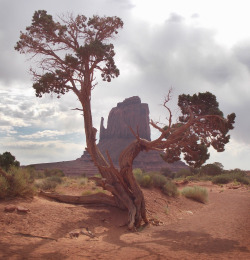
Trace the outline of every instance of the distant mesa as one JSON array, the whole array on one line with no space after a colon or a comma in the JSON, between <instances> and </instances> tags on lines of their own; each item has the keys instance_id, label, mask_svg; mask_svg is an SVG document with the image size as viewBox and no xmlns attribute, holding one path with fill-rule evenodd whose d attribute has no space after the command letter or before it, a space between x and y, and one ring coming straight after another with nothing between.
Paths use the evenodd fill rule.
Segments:
<instances>
[{"instance_id":1,"label":"distant mesa","mask_svg":"<svg viewBox=\"0 0 250 260\"><path fill-rule=\"evenodd\" d=\"M119 156L123 149L129 145L135 138L133 132L137 134L138 133L140 137L151 141L151 137L149 121L149 109L148 104L142 103L140 98L137 96L132 96L134 97L127 98L122 102L118 103L116 107L112 108L109 114L107 124L107 128L104 127L104 117L101 118L99 141L98 146L102 153L106 156L106 151L108 151L115 165L118 167ZM42 164L38 164L34 165L36 169L57 168L63 170L66 175L78 175L85 173L88 177L99 172L94 165L89 154L85 150L83 155L78 159L72 161ZM141 152L134 162L133 167L143 169L146 171L158 171L162 168L166 168L167 167L173 171L177 171L182 168L188 167L181 161L170 164L167 163L161 159L159 152L155 151L150 151L148 152Z\"/></svg>"},{"instance_id":2,"label":"distant mesa","mask_svg":"<svg viewBox=\"0 0 250 260\"><path fill-rule=\"evenodd\" d=\"M131 129L136 133L139 133L140 137L145 139L150 140L149 112L148 104L144 103L141 103L141 99L137 96L136 96L125 99L123 102L118 103L116 107L112 108L109 114L108 119L107 128L104 127L104 117L101 118L100 133L100 139L98 145L99 148L105 156L107 150L108 151L113 161L118 162L119 156L122 150L133 141L135 137L132 132Z\"/></svg>"}]
</instances>

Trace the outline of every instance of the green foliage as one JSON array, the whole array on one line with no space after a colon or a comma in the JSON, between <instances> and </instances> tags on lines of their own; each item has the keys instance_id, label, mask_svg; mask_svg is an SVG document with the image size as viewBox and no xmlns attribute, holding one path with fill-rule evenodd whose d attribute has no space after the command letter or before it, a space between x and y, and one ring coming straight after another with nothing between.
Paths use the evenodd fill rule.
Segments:
<instances>
[{"instance_id":1,"label":"green foliage","mask_svg":"<svg viewBox=\"0 0 250 260\"><path fill-rule=\"evenodd\" d=\"M35 183L35 187L41 190L47 191L50 190L54 190L56 187L58 183L54 181L49 179L48 177L47 179L39 180L36 182Z\"/></svg>"},{"instance_id":2,"label":"green foliage","mask_svg":"<svg viewBox=\"0 0 250 260\"><path fill-rule=\"evenodd\" d=\"M47 191L48 190L54 190L59 183L60 185L63 181L62 176L63 178L64 174L61 170L55 169L51 169L53 170L46 170L44 171L44 175L47 176L45 179L41 179L36 181L35 184L36 188Z\"/></svg>"},{"instance_id":3,"label":"green foliage","mask_svg":"<svg viewBox=\"0 0 250 260\"><path fill-rule=\"evenodd\" d=\"M205 175L214 176L222 174L223 171L222 168L215 164L208 164L201 167L201 173Z\"/></svg>"},{"instance_id":4,"label":"green foliage","mask_svg":"<svg viewBox=\"0 0 250 260\"><path fill-rule=\"evenodd\" d=\"M45 177L49 177L53 176L64 177L65 175L62 170L58 169L47 169L43 171L45 172L44 173Z\"/></svg>"},{"instance_id":5,"label":"green foliage","mask_svg":"<svg viewBox=\"0 0 250 260\"><path fill-rule=\"evenodd\" d=\"M143 175L141 180L139 184L142 186L140 187L149 188L153 186L153 181L151 176L147 174L145 175Z\"/></svg>"},{"instance_id":6,"label":"green foliage","mask_svg":"<svg viewBox=\"0 0 250 260\"><path fill-rule=\"evenodd\" d=\"M162 168L160 172L161 172L161 174L168 178L174 178L174 174L169 168L165 167L166 168Z\"/></svg>"},{"instance_id":7,"label":"green foliage","mask_svg":"<svg viewBox=\"0 0 250 260\"><path fill-rule=\"evenodd\" d=\"M232 179L230 175L226 174L221 174L223 175L214 176L212 179L212 183L215 184L226 184L232 181Z\"/></svg>"},{"instance_id":8,"label":"green foliage","mask_svg":"<svg viewBox=\"0 0 250 260\"><path fill-rule=\"evenodd\" d=\"M185 161L191 166L197 168L201 166L209 158L208 147L212 146L216 150L220 152L224 151L224 147L229 141L230 137L228 134L229 130L232 130L236 115L233 113L224 118L222 111L219 109L219 105L214 95L209 92L204 93L200 93L192 95L186 95L184 94L179 96L178 104L181 110L182 114L179 118L179 124L174 124L170 127L164 129L168 131L165 138L169 140L174 135L174 142L169 144L163 154L161 155L163 159L169 163L180 160L182 153ZM188 128L188 122L192 125Z\"/></svg>"},{"instance_id":9,"label":"green foliage","mask_svg":"<svg viewBox=\"0 0 250 260\"><path fill-rule=\"evenodd\" d=\"M88 182L88 178L84 177L81 177L78 181L80 185L86 185Z\"/></svg>"},{"instance_id":10,"label":"green foliage","mask_svg":"<svg viewBox=\"0 0 250 260\"><path fill-rule=\"evenodd\" d=\"M172 182L168 180L164 185L162 188L162 192L165 194L169 196L176 197L180 194L179 193L176 185Z\"/></svg>"},{"instance_id":11,"label":"green foliage","mask_svg":"<svg viewBox=\"0 0 250 260\"><path fill-rule=\"evenodd\" d=\"M176 185L167 178L161 174L157 172L154 172L144 173L139 169L134 169L133 172L136 180L140 185L140 186L145 188L149 188L153 187L158 188L166 195L175 197L178 195L178 191Z\"/></svg>"},{"instance_id":12,"label":"green foliage","mask_svg":"<svg viewBox=\"0 0 250 260\"><path fill-rule=\"evenodd\" d=\"M57 176L51 176L46 179L49 181L50 181L54 182L58 184L61 184L63 180L62 179L61 177Z\"/></svg>"},{"instance_id":13,"label":"green foliage","mask_svg":"<svg viewBox=\"0 0 250 260\"><path fill-rule=\"evenodd\" d=\"M176 172L174 176L175 176L175 178L185 177L190 176L194 175L193 174L190 170L191 169L187 169L183 168L184 169L181 169L177 172Z\"/></svg>"},{"instance_id":14,"label":"green foliage","mask_svg":"<svg viewBox=\"0 0 250 260\"><path fill-rule=\"evenodd\" d=\"M32 178L30 178L30 176L29 172L25 169L13 167L11 167L8 172L5 173L5 176L1 175L0 178L0 198L8 198L20 196L21 197L31 197L33 196L35 192L32 183Z\"/></svg>"},{"instance_id":15,"label":"green foliage","mask_svg":"<svg viewBox=\"0 0 250 260\"><path fill-rule=\"evenodd\" d=\"M100 70L102 79L109 82L114 78L119 76L119 71L115 64L114 59L115 54L113 44L109 43L109 39L112 39L119 29L123 27L123 23L121 19L117 17L100 17L96 15L90 18L88 18L83 15L79 15L75 17L72 15L56 20L44 10L39 10L34 13L31 26L26 27L26 31L21 33L20 38L14 49L25 54L30 54L32 58L39 54L40 62L40 66L43 70L44 74L39 76L34 72L36 80L33 85L37 97L42 97L43 94L50 93L55 93L59 97L72 89L72 85L77 86L80 80L82 82L85 80L82 76L86 77L86 81L93 77L93 70ZM88 84L85 85L85 91L92 89L92 82L88 81ZM71 84L73 80L75 84Z\"/></svg>"},{"instance_id":16,"label":"green foliage","mask_svg":"<svg viewBox=\"0 0 250 260\"><path fill-rule=\"evenodd\" d=\"M191 176L187 176L185 179L188 181L199 181L201 177L197 175L193 175Z\"/></svg>"},{"instance_id":17,"label":"green foliage","mask_svg":"<svg viewBox=\"0 0 250 260\"><path fill-rule=\"evenodd\" d=\"M8 197L9 184L7 180L2 176L0 176L0 199Z\"/></svg>"},{"instance_id":18,"label":"green foliage","mask_svg":"<svg viewBox=\"0 0 250 260\"><path fill-rule=\"evenodd\" d=\"M182 195L186 197L187 198L203 203L206 203L208 200L208 193L206 189L202 187L196 186L192 187L186 187L181 191Z\"/></svg>"},{"instance_id":19,"label":"green foliage","mask_svg":"<svg viewBox=\"0 0 250 260\"><path fill-rule=\"evenodd\" d=\"M3 170L7 171L9 170L11 166L18 167L20 166L20 162L17 161L15 157L16 156L14 156L9 152L5 152L2 154L0 154L0 166Z\"/></svg>"},{"instance_id":20,"label":"green foliage","mask_svg":"<svg viewBox=\"0 0 250 260\"><path fill-rule=\"evenodd\" d=\"M229 172L216 176L214 176L212 180L212 183L217 184L226 184L231 182L235 182L235 181L243 184L248 185L250 184L250 178L246 176L246 174L242 171L231 171L233 172Z\"/></svg>"}]
</instances>

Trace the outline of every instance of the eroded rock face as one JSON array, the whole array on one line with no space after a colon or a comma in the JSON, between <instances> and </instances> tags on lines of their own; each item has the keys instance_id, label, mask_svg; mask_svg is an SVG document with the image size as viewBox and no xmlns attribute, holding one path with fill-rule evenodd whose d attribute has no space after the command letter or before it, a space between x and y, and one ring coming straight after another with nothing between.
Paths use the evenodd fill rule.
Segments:
<instances>
[{"instance_id":1,"label":"eroded rock face","mask_svg":"<svg viewBox=\"0 0 250 260\"><path fill-rule=\"evenodd\" d=\"M137 96L126 98L123 102L118 103L116 107L112 108L109 114L107 128L104 127L104 120L102 117L100 128L100 138L98 146L104 156L106 157L106 152L108 151L115 166L119 169L119 157L121 153L135 138L130 129L130 126L136 134L138 127L139 136L150 141L149 111L148 104L141 103L141 99ZM71 161L51 163L39 164L33 165L37 170L52 169L52 168L61 169L67 175L75 175L86 174L86 176L92 176L98 173L98 169L93 163L89 154L85 151L81 157L75 160ZM168 168L173 171L177 171L182 168L188 167L181 161L169 164L162 160L158 151L151 151L147 152L143 151L138 155L133 164L133 168L140 168L146 171L160 171L161 168Z\"/></svg>"},{"instance_id":2,"label":"eroded rock face","mask_svg":"<svg viewBox=\"0 0 250 260\"><path fill-rule=\"evenodd\" d=\"M148 104L141 103L141 99L137 96L136 96L125 99L124 101L117 104L117 107L112 108L109 114L107 126L107 130L103 124L105 119L101 118L100 135L100 139L99 143L102 143L103 140L108 139L114 138L129 139L134 138L134 136L130 129L131 127L135 133L139 132L139 136L145 139L150 140L149 114Z\"/></svg>"},{"instance_id":3,"label":"eroded rock face","mask_svg":"<svg viewBox=\"0 0 250 260\"><path fill-rule=\"evenodd\" d=\"M109 114L108 119L107 128L104 127L104 118L101 119L100 132L100 138L98 146L105 156L107 149L111 157L114 161L118 161L119 156L122 150L133 141L135 137L132 132L131 129L136 133L138 132L140 137L145 139L150 140L149 114L149 108L147 103L141 103L141 99L137 96L136 96L125 99L123 102L118 103L116 107L112 108Z\"/></svg>"}]
</instances>

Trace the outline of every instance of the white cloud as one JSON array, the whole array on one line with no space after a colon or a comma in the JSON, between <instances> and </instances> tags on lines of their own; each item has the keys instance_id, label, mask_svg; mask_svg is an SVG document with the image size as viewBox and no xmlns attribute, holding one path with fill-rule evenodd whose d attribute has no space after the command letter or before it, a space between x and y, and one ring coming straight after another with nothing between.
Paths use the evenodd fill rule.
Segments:
<instances>
[{"instance_id":1,"label":"white cloud","mask_svg":"<svg viewBox=\"0 0 250 260\"><path fill-rule=\"evenodd\" d=\"M80 106L75 96L69 93L59 100L48 95L40 99L35 97L30 76L27 71L31 61L25 61L25 57L14 51L14 46L19 36L19 32L29 25L34 11L40 9L45 9L54 16L69 11L76 14L80 13L90 16L94 14L120 16L124 21L124 28L118 35L114 43L116 51L116 61L121 73L120 77L109 84L101 81L93 92L92 101L92 107L94 125L98 130L101 116L105 117L106 123L110 109L125 98L136 95L140 96L142 101L149 104L151 118L157 121L164 122L166 115L161 105L169 88L173 87L173 99L171 107L176 115L176 106L178 94L210 91L216 95L223 111L227 114L237 112L235 129L230 133L234 141L226 146L226 152L218 155L224 163L225 167L233 162L248 167L248 159L244 155L249 153L250 136L249 138L250 125L247 119L250 108L249 98L250 94L250 60L249 56L250 42L250 33L245 29L250 20L245 0L233 1L216 1L182 0L170 1L124 0L120 1L110 0L74 0L74 5L69 1L27 0L25 7L21 1L12 0L0 2L0 36L1 44L0 61L0 117L1 149L13 149L13 154L17 153L21 162L39 162L67 160L80 157L76 154L82 153L83 145L75 144L73 135L84 138L83 119L80 112L70 110ZM64 137L64 141L54 140Z\"/></svg>"}]
</instances>

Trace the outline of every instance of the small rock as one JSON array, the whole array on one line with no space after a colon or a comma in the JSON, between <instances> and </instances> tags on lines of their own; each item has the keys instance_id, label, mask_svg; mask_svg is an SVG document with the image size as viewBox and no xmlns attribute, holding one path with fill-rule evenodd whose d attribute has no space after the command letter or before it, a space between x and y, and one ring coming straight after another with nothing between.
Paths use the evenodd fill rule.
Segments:
<instances>
[{"instance_id":1,"label":"small rock","mask_svg":"<svg viewBox=\"0 0 250 260\"><path fill-rule=\"evenodd\" d=\"M4 211L7 212L14 212L16 210L16 206L14 205L7 205L6 207L5 205Z\"/></svg>"},{"instance_id":2,"label":"small rock","mask_svg":"<svg viewBox=\"0 0 250 260\"><path fill-rule=\"evenodd\" d=\"M80 234L80 231L76 230L75 231L71 231L69 234L70 238L78 238Z\"/></svg>"},{"instance_id":3,"label":"small rock","mask_svg":"<svg viewBox=\"0 0 250 260\"><path fill-rule=\"evenodd\" d=\"M17 206L16 208L18 213L28 213L30 210L21 206Z\"/></svg>"}]
</instances>

